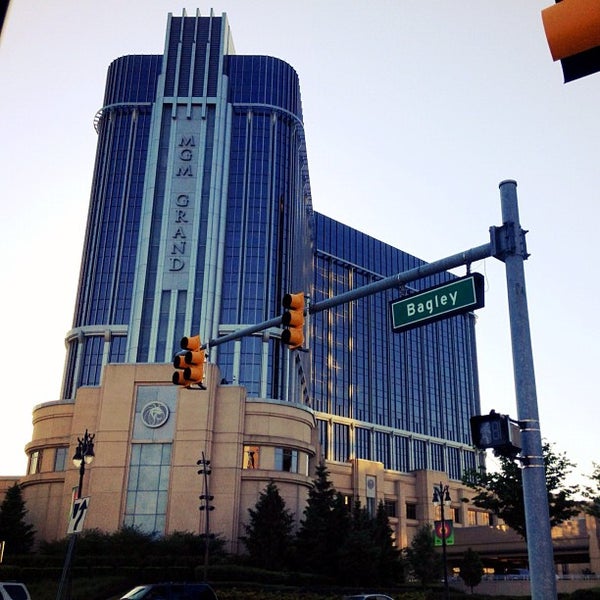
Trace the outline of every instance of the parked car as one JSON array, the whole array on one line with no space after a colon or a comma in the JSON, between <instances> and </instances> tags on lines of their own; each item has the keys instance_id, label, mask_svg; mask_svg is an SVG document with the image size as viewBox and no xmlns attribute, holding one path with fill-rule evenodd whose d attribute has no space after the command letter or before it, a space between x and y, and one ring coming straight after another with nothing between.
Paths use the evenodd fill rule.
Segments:
<instances>
[{"instance_id":1,"label":"parked car","mask_svg":"<svg viewBox=\"0 0 600 600\"><path fill-rule=\"evenodd\" d=\"M506 574L506 579L515 580L529 580L529 570L521 568L517 568L515 569L509 569Z\"/></svg>"},{"instance_id":2,"label":"parked car","mask_svg":"<svg viewBox=\"0 0 600 600\"><path fill-rule=\"evenodd\" d=\"M374 593L369 593L367 594L362 594L347 596L344 597L344 600L394 600L390 596L382 594Z\"/></svg>"},{"instance_id":3,"label":"parked car","mask_svg":"<svg viewBox=\"0 0 600 600\"><path fill-rule=\"evenodd\" d=\"M0 582L0 600L31 600L29 592L25 584L17 582Z\"/></svg>"},{"instance_id":4,"label":"parked car","mask_svg":"<svg viewBox=\"0 0 600 600\"><path fill-rule=\"evenodd\" d=\"M137 586L121 597L121 600L218 600L216 595L212 588L207 584L203 583L157 583Z\"/></svg>"}]
</instances>

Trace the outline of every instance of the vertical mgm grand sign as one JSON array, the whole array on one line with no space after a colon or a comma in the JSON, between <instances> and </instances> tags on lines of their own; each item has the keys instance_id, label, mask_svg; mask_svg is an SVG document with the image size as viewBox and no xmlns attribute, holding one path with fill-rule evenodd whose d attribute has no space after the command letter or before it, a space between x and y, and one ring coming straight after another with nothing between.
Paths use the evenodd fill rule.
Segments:
<instances>
[{"instance_id":1,"label":"vertical mgm grand sign","mask_svg":"<svg viewBox=\"0 0 600 600\"><path fill-rule=\"evenodd\" d=\"M432 322L474 310L484 306L484 276L478 273L474 273L465 277L457 279L411 295L401 299L389 302L392 322L392 330L397 333L421 326Z\"/></svg>"}]
</instances>

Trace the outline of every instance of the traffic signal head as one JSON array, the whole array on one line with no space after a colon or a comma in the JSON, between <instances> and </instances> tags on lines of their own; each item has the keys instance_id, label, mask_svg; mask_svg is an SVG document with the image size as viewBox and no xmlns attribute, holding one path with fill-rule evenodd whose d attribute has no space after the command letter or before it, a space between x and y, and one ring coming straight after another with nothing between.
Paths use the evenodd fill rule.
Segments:
<instances>
[{"instance_id":1,"label":"traffic signal head","mask_svg":"<svg viewBox=\"0 0 600 600\"><path fill-rule=\"evenodd\" d=\"M282 333L281 338L282 342L290 347L290 349L295 349L301 347L304 342L304 311L305 305L304 292L293 294L285 294L282 300L282 304L285 310L282 316L282 325L286 328Z\"/></svg>"},{"instance_id":2,"label":"traffic signal head","mask_svg":"<svg viewBox=\"0 0 600 600\"><path fill-rule=\"evenodd\" d=\"M187 350L191 351L195 351L200 350L201 346L201 340L199 335L191 337L182 337L180 344L181 348Z\"/></svg>"},{"instance_id":3,"label":"traffic signal head","mask_svg":"<svg viewBox=\"0 0 600 600\"><path fill-rule=\"evenodd\" d=\"M560 60L562 65L565 83L591 74L600 70L600 3L596 0L562 0L553 5L542 10L542 20L547 40L553 60Z\"/></svg>"},{"instance_id":4,"label":"traffic signal head","mask_svg":"<svg viewBox=\"0 0 600 600\"><path fill-rule=\"evenodd\" d=\"M202 347L201 341L198 335L193 337L182 337L180 344L183 350L175 355L173 362L174 367L179 370L174 372L172 379L174 384L190 388L194 384L202 385L204 374L205 351Z\"/></svg>"}]
</instances>

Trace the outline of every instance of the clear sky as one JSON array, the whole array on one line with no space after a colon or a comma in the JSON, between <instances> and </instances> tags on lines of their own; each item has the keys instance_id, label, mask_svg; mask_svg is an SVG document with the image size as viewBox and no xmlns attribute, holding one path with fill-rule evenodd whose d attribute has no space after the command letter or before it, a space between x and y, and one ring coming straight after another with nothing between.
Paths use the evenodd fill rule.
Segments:
<instances>
[{"instance_id":1,"label":"clear sky","mask_svg":"<svg viewBox=\"0 0 600 600\"><path fill-rule=\"evenodd\" d=\"M284 59L298 71L301 84L314 209L431 262L488 242L490 225L501 225L499 182L516 179L522 225L526 230L530 257L525 268L542 435L577 464L577 473L589 474L598 458L598 394L595 377L600 365L600 288L596 255L600 185L600 73L563 85L560 64L552 62L539 14L552 0L371 0L367 2L342 0L215 0L184 6L189 14L228 13L237 54L265 54ZM31 439L33 406L59 398L65 354L64 336L71 327L97 139L92 120L102 101L109 62L125 54L162 54L168 11L180 16L184 7L164 0L56 0L12 0L0 42L0 254L1 258L0 353L0 475L24 475L26 468L25 444ZM477 340L483 414L491 409L517 417L513 377L504 264L492 258L472 266L486 276L486 307L478 311Z\"/></svg>"}]
</instances>

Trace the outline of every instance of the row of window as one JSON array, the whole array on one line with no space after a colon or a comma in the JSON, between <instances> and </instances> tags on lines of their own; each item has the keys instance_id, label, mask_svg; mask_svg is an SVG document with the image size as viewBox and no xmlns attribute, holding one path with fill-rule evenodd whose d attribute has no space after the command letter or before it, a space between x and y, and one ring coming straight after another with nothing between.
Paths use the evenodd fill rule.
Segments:
<instances>
[{"instance_id":1,"label":"row of window","mask_svg":"<svg viewBox=\"0 0 600 600\"><path fill-rule=\"evenodd\" d=\"M453 447L431 441L415 438L392 431L379 431L369 428L354 426L345 423L333 422L330 427L329 420L317 419L321 446L324 450L326 460L345 462L352 458L358 458L380 462L388 469L403 472L426 469L447 472L451 479L460 480L464 471L475 468L476 453L469 449Z\"/></svg>"},{"instance_id":2,"label":"row of window","mask_svg":"<svg viewBox=\"0 0 600 600\"><path fill-rule=\"evenodd\" d=\"M243 469L269 469L279 471L308 475L308 464L309 458L308 454L291 448L284 447L254 446L248 445L244 447L244 454Z\"/></svg>"},{"instance_id":3,"label":"row of window","mask_svg":"<svg viewBox=\"0 0 600 600\"><path fill-rule=\"evenodd\" d=\"M146 532L163 531L165 522L171 457L171 444L133 444L125 516L125 524L139 527ZM295 449L283 447L257 446L245 445L243 469L269 469L286 472L308 475L308 455ZM468 508L467 513L467 526L492 525L492 514ZM68 447L58 447L54 449L53 461L54 471L64 471L66 466ZM43 450L35 450L29 454L28 475L41 473ZM399 518L397 501L387 498L384 502L387 517ZM405 502L406 520L417 520L417 502ZM448 518L457 523L462 523L462 514L460 508L450 507ZM375 498L367 498L367 508L371 514L375 513ZM351 496L346 496L346 504L351 508L353 500Z\"/></svg>"},{"instance_id":4,"label":"row of window","mask_svg":"<svg viewBox=\"0 0 600 600\"><path fill-rule=\"evenodd\" d=\"M267 469L308 475L308 454L291 448L283 447L244 446L243 469ZM54 451L52 471L58 472L66 470L68 447L56 447ZM31 475L40 473L42 469L42 458L44 450L34 450L29 455L27 474ZM139 452L143 445L148 453L156 444L136 444L132 447ZM45 451L50 452L51 448Z\"/></svg>"},{"instance_id":5,"label":"row of window","mask_svg":"<svg viewBox=\"0 0 600 600\"><path fill-rule=\"evenodd\" d=\"M53 466L52 471L58 472L66 470L66 464L68 451L68 447L56 447L54 452L53 461ZM28 475L36 474L41 472L43 452L42 450L36 450L29 453L27 472Z\"/></svg>"}]
</instances>

